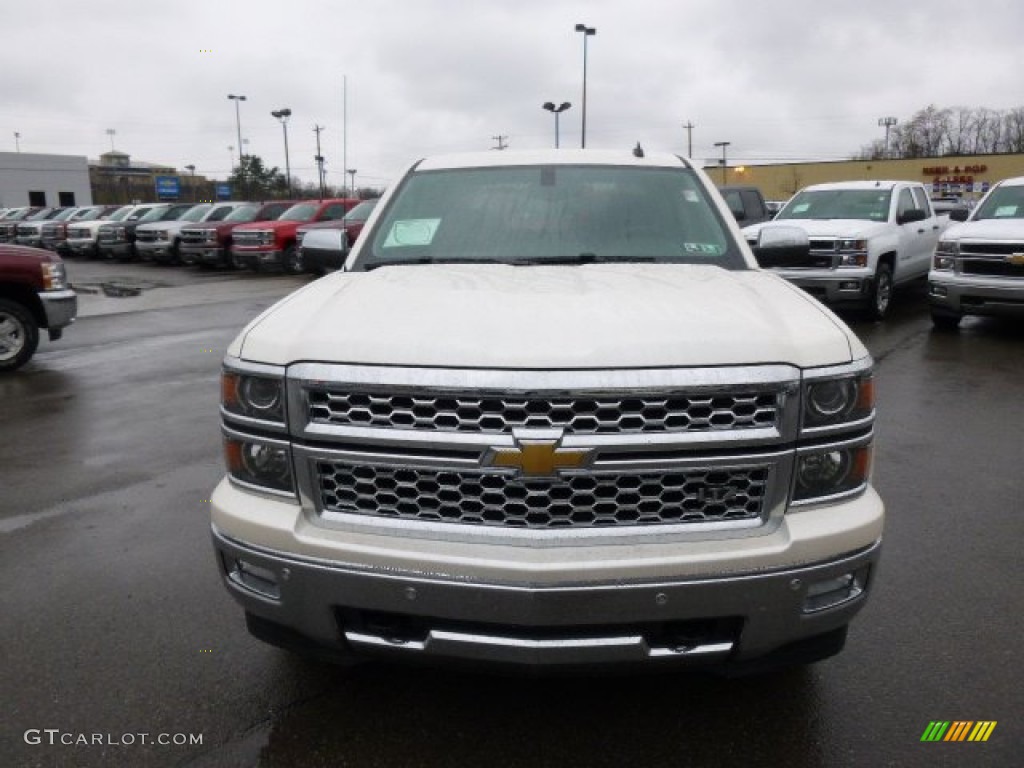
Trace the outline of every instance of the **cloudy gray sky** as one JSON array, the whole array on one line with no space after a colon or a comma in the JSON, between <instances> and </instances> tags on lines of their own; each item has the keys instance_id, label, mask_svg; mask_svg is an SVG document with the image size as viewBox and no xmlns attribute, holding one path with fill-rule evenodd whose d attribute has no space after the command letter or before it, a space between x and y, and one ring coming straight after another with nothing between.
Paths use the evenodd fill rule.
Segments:
<instances>
[{"instance_id":1,"label":"cloudy gray sky","mask_svg":"<svg viewBox=\"0 0 1024 768\"><path fill-rule=\"evenodd\" d=\"M0 149L15 150L14 131L21 133L21 151L99 156L111 143L136 159L197 168L197 172L219 179L230 173L229 145L237 145L234 105L226 94L245 94L240 121L248 152L284 169L283 131L269 113L284 106L293 110L289 133L293 175L315 180L315 123L327 127L321 137L330 183L342 183L343 80L347 80L347 159L360 184L386 185L409 160L431 153L491 148L500 134L514 150L553 146L554 118L540 107L546 101L573 103L561 119L563 145L579 146L583 40L573 27L580 22L598 30L588 41L588 147L644 147L687 153L685 123L692 122L693 156L700 161L721 155L714 142L729 141L729 163L844 158L883 134L878 117L907 118L924 106L1006 109L1024 105L1020 52L1024 5L1020 0L774 0L273 0L89 0L36 0L5 8L0 85Z\"/></svg>"}]
</instances>

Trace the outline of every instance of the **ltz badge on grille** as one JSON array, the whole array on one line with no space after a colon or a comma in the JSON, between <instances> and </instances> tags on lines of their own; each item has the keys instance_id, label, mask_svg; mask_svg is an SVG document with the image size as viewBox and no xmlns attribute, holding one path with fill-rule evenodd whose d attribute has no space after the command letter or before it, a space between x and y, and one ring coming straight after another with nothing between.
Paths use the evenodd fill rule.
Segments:
<instances>
[{"instance_id":1,"label":"ltz badge on grille","mask_svg":"<svg viewBox=\"0 0 1024 768\"><path fill-rule=\"evenodd\" d=\"M568 449L559 447L561 440L541 440L517 439L515 448L492 448L484 458L484 465L519 469L523 476L532 477L544 477L556 475L558 470L580 468L588 464L593 455L590 449Z\"/></svg>"}]
</instances>

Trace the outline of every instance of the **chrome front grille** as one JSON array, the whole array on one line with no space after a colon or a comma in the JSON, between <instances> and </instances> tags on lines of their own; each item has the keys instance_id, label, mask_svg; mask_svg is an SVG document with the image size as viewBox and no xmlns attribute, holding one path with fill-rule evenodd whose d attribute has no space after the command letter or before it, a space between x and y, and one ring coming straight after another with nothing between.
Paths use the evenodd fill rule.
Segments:
<instances>
[{"instance_id":1,"label":"chrome front grille","mask_svg":"<svg viewBox=\"0 0 1024 768\"><path fill-rule=\"evenodd\" d=\"M773 392L740 391L722 394L660 393L656 395L614 396L537 397L480 394L403 393L379 391L309 389L307 396L307 418L312 424L493 434L508 434L514 429L562 429L568 434L617 434L702 432L770 427L778 424L779 396Z\"/></svg>"},{"instance_id":2,"label":"chrome front grille","mask_svg":"<svg viewBox=\"0 0 1024 768\"><path fill-rule=\"evenodd\" d=\"M182 242L186 244L200 244L215 241L216 237L216 230L212 229L182 229L181 236Z\"/></svg>"},{"instance_id":3,"label":"chrome front grille","mask_svg":"<svg viewBox=\"0 0 1024 768\"><path fill-rule=\"evenodd\" d=\"M960 241L959 248L961 254L972 254L1000 256L1004 256L1024 252L1024 242L986 241Z\"/></svg>"},{"instance_id":4,"label":"chrome front grille","mask_svg":"<svg viewBox=\"0 0 1024 768\"><path fill-rule=\"evenodd\" d=\"M570 473L557 477L530 478L484 471L444 470L354 464L321 460L315 463L315 479L322 509L330 512L418 521L533 529L592 528L748 521L760 518L765 510L768 468L763 466L631 473Z\"/></svg>"},{"instance_id":5,"label":"chrome front grille","mask_svg":"<svg viewBox=\"0 0 1024 768\"><path fill-rule=\"evenodd\" d=\"M154 230L148 230L136 229L136 240L139 242L156 242L158 233Z\"/></svg>"},{"instance_id":6,"label":"chrome front grille","mask_svg":"<svg viewBox=\"0 0 1024 768\"><path fill-rule=\"evenodd\" d=\"M233 240L236 245L249 246L256 246L265 244L272 241L272 236L268 233L261 231L235 231L233 234Z\"/></svg>"},{"instance_id":7,"label":"chrome front grille","mask_svg":"<svg viewBox=\"0 0 1024 768\"><path fill-rule=\"evenodd\" d=\"M1015 278L1024 278L1024 265L1016 265L1001 259L983 259L965 258L960 260L960 273L965 274L991 276Z\"/></svg>"}]
</instances>

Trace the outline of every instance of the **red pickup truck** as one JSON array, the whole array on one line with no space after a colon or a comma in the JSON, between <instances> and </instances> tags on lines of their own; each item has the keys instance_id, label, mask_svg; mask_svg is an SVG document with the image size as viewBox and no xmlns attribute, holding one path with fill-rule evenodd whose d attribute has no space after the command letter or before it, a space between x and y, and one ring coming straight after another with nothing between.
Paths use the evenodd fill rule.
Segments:
<instances>
[{"instance_id":1,"label":"red pickup truck","mask_svg":"<svg viewBox=\"0 0 1024 768\"><path fill-rule=\"evenodd\" d=\"M338 198L319 201L305 201L295 204L274 221L257 221L235 227L232 233L233 241L231 248L232 260L236 266L244 265L256 271L284 268L288 273L297 274L304 272L296 243L296 231L302 223L340 219L361 201L354 198Z\"/></svg>"},{"instance_id":2,"label":"red pickup truck","mask_svg":"<svg viewBox=\"0 0 1024 768\"><path fill-rule=\"evenodd\" d=\"M63 260L55 254L38 248L5 244L0 246L0 373L11 371L25 364L33 355L38 345L40 328L47 328L50 340L60 339L64 328L73 322L77 314L77 296L68 283Z\"/></svg>"}]
</instances>

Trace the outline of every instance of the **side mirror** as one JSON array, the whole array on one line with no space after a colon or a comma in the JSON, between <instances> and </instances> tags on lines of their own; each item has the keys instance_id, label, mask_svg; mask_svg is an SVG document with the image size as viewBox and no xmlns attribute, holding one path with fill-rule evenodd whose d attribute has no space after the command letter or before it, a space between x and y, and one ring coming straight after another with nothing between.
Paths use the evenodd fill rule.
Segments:
<instances>
[{"instance_id":1,"label":"side mirror","mask_svg":"<svg viewBox=\"0 0 1024 768\"><path fill-rule=\"evenodd\" d=\"M969 218L970 211L965 207L958 207L950 211L949 218L951 221L964 222Z\"/></svg>"},{"instance_id":2,"label":"side mirror","mask_svg":"<svg viewBox=\"0 0 1024 768\"><path fill-rule=\"evenodd\" d=\"M897 221L899 225L925 220L927 217L926 213L923 209L913 208L905 211L902 215L898 216Z\"/></svg>"},{"instance_id":3,"label":"side mirror","mask_svg":"<svg viewBox=\"0 0 1024 768\"><path fill-rule=\"evenodd\" d=\"M810 244L807 232L798 227L779 225L761 227L757 241L753 246L753 252L760 266L765 267L782 267L805 264L810 257Z\"/></svg>"}]
</instances>

